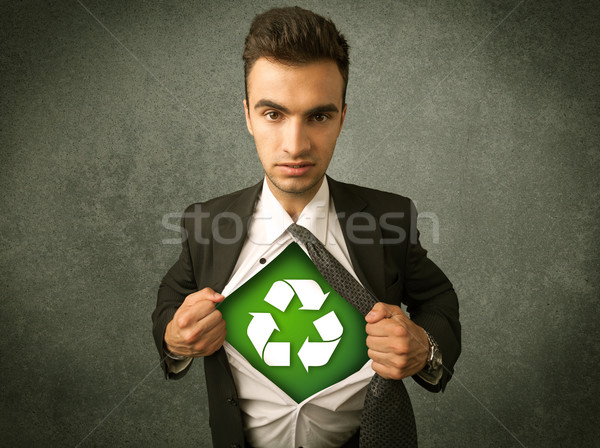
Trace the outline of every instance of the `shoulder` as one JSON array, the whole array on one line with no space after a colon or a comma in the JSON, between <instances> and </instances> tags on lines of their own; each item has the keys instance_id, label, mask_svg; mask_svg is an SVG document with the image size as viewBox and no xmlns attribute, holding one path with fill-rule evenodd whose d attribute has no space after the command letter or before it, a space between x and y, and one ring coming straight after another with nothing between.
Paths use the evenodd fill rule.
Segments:
<instances>
[{"instance_id":1,"label":"shoulder","mask_svg":"<svg viewBox=\"0 0 600 448\"><path fill-rule=\"evenodd\" d=\"M345 204L352 204L356 205L356 201L362 201L366 209L374 213L378 212L383 213L387 211L399 211L409 213L413 207L411 199L405 196L395 193L337 181L333 179L329 178L329 183L331 192L334 198L334 202L337 206L338 203Z\"/></svg>"},{"instance_id":2,"label":"shoulder","mask_svg":"<svg viewBox=\"0 0 600 448\"><path fill-rule=\"evenodd\" d=\"M228 211L242 215L244 214L251 213L254 207L254 203L262 188L262 181L252 186L204 201L198 202L191 204L185 209L184 214L191 217L203 213L203 217L206 213L213 214Z\"/></svg>"},{"instance_id":3,"label":"shoulder","mask_svg":"<svg viewBox=\"0 0 600 448\"><path fill-rule=\"evenodd\" d=\"M237 229L244 229L250 217L254 211L255 204L262 188L263 180L250 187L210 199L206 201L194 203L188 206L183 213L181 219L181 227L183 232L188 235L192 234L195 235L197 240L207 239L211 239L213 235L213 228L227 226Z\"/></svg>"}]
</instances>

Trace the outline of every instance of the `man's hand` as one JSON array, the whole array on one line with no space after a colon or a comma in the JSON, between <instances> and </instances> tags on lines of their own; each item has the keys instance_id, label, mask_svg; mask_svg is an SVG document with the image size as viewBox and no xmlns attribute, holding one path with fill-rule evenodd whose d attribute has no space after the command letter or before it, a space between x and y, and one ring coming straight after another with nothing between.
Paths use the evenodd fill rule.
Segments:
<instances>
[{"instance_id":1,"label":"man's hand","mask_svg":"<svg viewBox=\"0 0 600 448\"><path fill-rule=\"evenodd\" d=\"M368 355L373 361L372 369L382 377L388 379L400 379L414 375L425 367L427 361L429 344L425 330L411 321L407 315L402 311L400 307L379 302L372 309L365 317L367 337Z\"/></svg>"},{"instance_id":2,"label":"man's hand","mask_svg":"<svg viewBox=\"0 0 600 448\"><path fill-rule=\"evenodd\" d=\"M225 297L209 288L205 288L187 296L175 314L171 322L167 325L164 338L166 348L174 354L190 357L198 357L211 355L221 347L225 339L226 333L226 326L220 311L216 310L215 303L221 302Z\"/></svg>"}]
</instances>

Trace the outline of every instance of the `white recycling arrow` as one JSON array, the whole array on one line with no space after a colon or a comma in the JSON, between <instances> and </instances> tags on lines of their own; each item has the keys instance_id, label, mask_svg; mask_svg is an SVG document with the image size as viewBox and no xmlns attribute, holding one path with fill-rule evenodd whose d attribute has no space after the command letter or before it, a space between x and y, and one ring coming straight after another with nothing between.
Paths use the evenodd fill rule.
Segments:
<instances>
[{"instance_id":1,"label":"white recycling arrow","mask_svg":"<svg viewBox=\"0 0 600 448\"><path fill-rule=\"evenodd\" d=\"M303 306L299 310L319 310L325 301L329 294L329 292L324 294L319 285L313 280L308 279L304 280L284 280L289 283L298 296Z\"/></svg>"},{"instance_id":2,"label":"white recycling arrow","mask_svg":"<svg viewBox=\"0 0 600 448\"><path fill-rule=\"evenodd\" d=\"M294 290L289 284L284 281L276 281L271 287L264 300L268 303L272 305L281 311L284 312L294 296Z\"/></svg>"},{"instance_id":3,"label":"white recycling arrow","mask_svg":"<svg viewBox=\"0 0 600 448\"><path fill-rule=\"evenodd\" d=\"M250 313L253 317L247 329L247 333L250 340L261 357L268 366L290 366L290 342L268 342L269 338L275 330L279 331L278 327L270 313Z\"/></svg>"},{"instance_id":4,"label":"white recycling arrow","mask_svg":"<svg viewBox=\"0 0 600 448\"><path fill-rule=\"evenodd\" d=\"M308 337L298 352L298 355L307 372L311 366L315 367L325 365L331 357L341 338L337 340L328 342L309 342Z\"/></svg>"},{"instance_id":5,"label":"white recycling arrow","mask_svg":"<svg viewBox=\"0 0 600 448\"><path fill-rule=\"evenodd\" d=\"M253 317L248 327L247 332L249 338L252 343L261 357L266 344L274 330L280 331L270 313L250 313Z\"/></svg>"},{"instance_id":6,"label":"white recycling arrow","mask_svg":"<svg viewBox=\"0 0 600 448\"><path fill-rule=\"evenodd\" d=\"M314 321L313 323L317 330L323 341L332 341L341 337L343 332L343 328L337 316L333 310L327 314Z\"/></svg>"},{"instance_id":7,"label":"white recycling arrow","mask_svg":"<svg viewBox=\"0 0 600 448\"><path fill-rule=\"evenodd\" d=\"M264 355L264 361L267 365L272 366L279 366L286 367L290 366L290 342L268 342L265 348Z\"/></svg>"},{"instance_id":8,"label":"white recycling arrow","mask_svg":"<svg viewBox=\"0 0 600 448\"><path fill-rule=\"evenodd\" d=\"M331 357L341 339L343 328L335 312L331 312L314 321L313 323L324 342L310 342L308 336L298 352L299 357L307 372L311 366L315 367L325 365Z\"/></svg>"}]
</instances>

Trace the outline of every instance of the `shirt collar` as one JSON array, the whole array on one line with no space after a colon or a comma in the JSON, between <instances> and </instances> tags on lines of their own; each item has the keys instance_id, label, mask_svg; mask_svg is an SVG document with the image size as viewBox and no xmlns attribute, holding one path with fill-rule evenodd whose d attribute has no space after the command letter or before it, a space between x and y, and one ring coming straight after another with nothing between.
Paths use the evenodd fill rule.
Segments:
<instances>
[{"instance_id":1,"label":"shirt collar","mask_svg":"<svg viewBox=\"0 0 600 448\"><path fill-rule=\"evenodd\" d=\"M273 244L287 229L293 223L292 219L272 193L265 177L261 194L257 203L249 235L252 240L264 244ZM325 178L313 199L305 206L298 219L297 224L303 226L313 233L325 245L328 228L328 220L330 201L330 196L327 178Z\"/></svg>"}]
</instances>

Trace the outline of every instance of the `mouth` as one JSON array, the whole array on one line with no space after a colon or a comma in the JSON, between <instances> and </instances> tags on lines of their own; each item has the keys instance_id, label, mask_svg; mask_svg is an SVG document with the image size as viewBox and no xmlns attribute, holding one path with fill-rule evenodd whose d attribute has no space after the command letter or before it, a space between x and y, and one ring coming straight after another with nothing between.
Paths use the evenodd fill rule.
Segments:
<instances>
[{"instance_id":1,"label":"mouth","mask_svg":"<svg viewBox=\"0 0 600 448\"><path fill-rule=\"evenodd\" d=\"M294 162L290 163L281 163L276 166L286 175L291 176L301 176L307 173L314 165L314 163L306 162Z\"/></svg>"},{"instance_id":2,"label":"mouth","mask_svg":"<svg viewBox=\"0 0 600 448\"><path fill-rule=\"evenodd\" d=\"M281 163L277 165L282 166L283 166L291 168L302 168L308 166L312 166L313 164L314 163L304 162L301 162L297 163Z\"/></svg>"}]
</instances>

